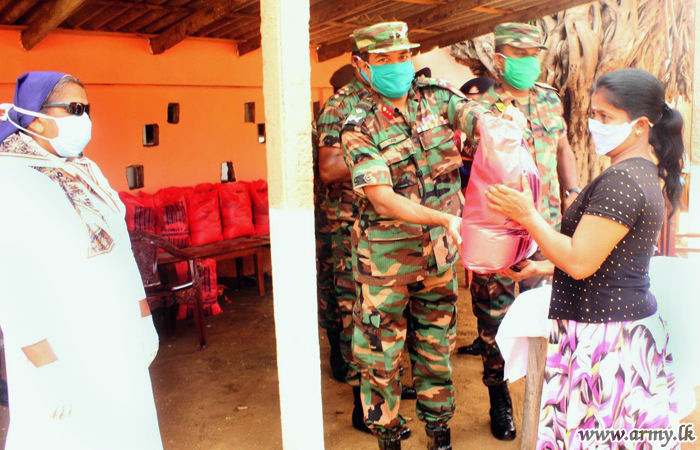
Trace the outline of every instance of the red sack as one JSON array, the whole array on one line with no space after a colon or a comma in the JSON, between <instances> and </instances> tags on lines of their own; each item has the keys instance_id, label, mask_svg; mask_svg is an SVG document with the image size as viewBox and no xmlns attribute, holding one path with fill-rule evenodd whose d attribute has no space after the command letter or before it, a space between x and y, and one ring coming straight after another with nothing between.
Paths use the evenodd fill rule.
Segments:
<instances>
[{"instance_id":1,"label":"red sack","mask_svg":"<svg viewBox=\"0 0 700 450\"><path fill-rule=\"evenodd\" d=\"M226 240L234 239L238 237L254 235L256 232L253 220L253 215L250 195L247 186L242 183L238 182L234 183L221 184L218 188L223 229L223 238Z\"/></svg>"},{"instance_id":2,"label":"red sack","mask_svg":"<svg viewBox=\"0 0 700 450\"><path fill-rule=\"evenodd\" d=\"M266 180L256 180L258 181L249 182L248 186L251 199L254 218L255 229L257 235L265 235L270 233L269 219L268 186Z\"/></svg>"},{"instance_id":3,"label":"red sack","mask_svg":"<svg viewBox=\"0 0 700 450\"><path fill-rule=\"evenodd\" d=\"M144 196L138 197L125 192L120 192L119 196L126 208L126 222L128 231L143 231L155 234L156 230L155 223L155 208L152 196Z\"/></svg>"},{"instance_id":4,"label":"red sack","mask_svg":"<svg viewBox=\"0 0 700 450\"><path fill-rule=\"evenodd\" d=\"M503 214L493 210L487 206L488 201L484 193L491 184L503 184L521 191L522 173L527 174L535 205L539 208L540 192L540 175L529 149L522 137L522 131L515 123L484 114L480 119L481 139L475 156L466 191L462 225L462 261L465 268L481 274L500 272L530 256L536 251L536 244L525 228Z\"/></svg>"},{"instance_id":5,"label":"red sack","mask_svg":"<svg viewBox=\"0 0 700 450\"><path fill-rule=\"evenodd\" d=\"M196 185L194 189L194 192L198 193L215 191L219 188L219 184L213 183L201 183L197 185Z\"/></svg>"},{"instance_id":6,"label":"red sack","mask_svg":"<svg viewBox=\"0 0 700 450\"><path fill-rule=\"evenodd\" d=\"M199 246L223 240L221 219L220 215L218 194L215 190L210 192L192 193L188 198L188 219L190 231L191 243L194 246Z\"/></svg>"},{"instance_id":7,"label":"red sack","mask_svg":"<svg viewBox=\"0 0 700 450\"><path fill-rule=\"evenodd\" d=\"M210 258L202 261L196 266L202 283L201 289L205 316L216 315L223 312L218 303L218 290L216 266L216 259ZM194 305L188 304L180 304L178 312L177 320L181 320L194 317ZM176 264L176 269L181 280L187 279L187 262L183 261Z\"/></svg>"},{"instance_id":8,"label":"red sack","mask_svg":"<svg viewBox=\"0 0 700 450\"><path fill-rule=\"evenodd\" d=\"M158 191L154 197L156 209L156 232L167 239L176 246L181 248L190 246L191 244L187 212L187 204L185 195L182 194L188 190L180 188L168 188Z\"/></svg>"}]
</instances>

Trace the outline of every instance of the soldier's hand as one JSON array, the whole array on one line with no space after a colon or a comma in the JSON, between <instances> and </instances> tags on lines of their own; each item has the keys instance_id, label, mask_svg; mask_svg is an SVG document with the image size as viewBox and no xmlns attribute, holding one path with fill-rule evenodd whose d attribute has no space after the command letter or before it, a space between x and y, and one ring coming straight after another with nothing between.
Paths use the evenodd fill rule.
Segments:
<instances>
[{"instance_id":1,"label":"soldier's hand","mask_svg":"<svg viewBox=\"0 0 700 450\"><path fill-rule=\"evenodd\" d=\"M450 236L455 244L459 246L462 244L461 230L462 226L462 218L455 216L449 216L448 226L446 227L448 235Z\"/></svg>"},{"instance_id":2,"label":"soldier's hand","mask_svg":"<svg viewBox=\"0 0 700 450\"><path fill-rule=\"evenodd\" d=\"M512 121L518 125L522 131L526 130L528 127L527 119L523 113L517 108L511 104L507 106L502 116L503 119Z\"/></svg>"}]
</instances>

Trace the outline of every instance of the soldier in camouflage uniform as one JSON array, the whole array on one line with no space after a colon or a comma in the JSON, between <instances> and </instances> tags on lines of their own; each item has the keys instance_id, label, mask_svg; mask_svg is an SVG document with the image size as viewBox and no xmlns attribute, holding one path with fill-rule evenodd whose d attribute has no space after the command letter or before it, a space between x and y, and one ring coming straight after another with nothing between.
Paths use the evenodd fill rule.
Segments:
<instances>
[{"instance_id":1,"label":"soldier in camouflage uniform","mask_svg":"<svg viewBox=\"0 0 700 450\"><path fill-rule=\"evenodd\" d=\"M315 121L312 125L312 136L314 172L314 188L316 239L318 319L320 325L326 332L331 350L330 359L330 364L333 376L336 380L344 382L349 369L348 365L343 357L341 349L341 342L342 322L333 282L332 229L324 209L327 194L319 175L318 162L319 148L317 131Z\"/></svg>"},{"instance_id":2,"label":"soldier in camouflage uniform","mask_svg":"<svg viewBox=\"0 0 700 450\"><path fill-rule=\"evenodd\" d=\"M359 102L345 120L341 136L355 191L359 197L359 214L352 230L352 255L354 276L358 284L358 300L355 305L354 355L361 369L361 395L366 423L378 437L381 449L401 449L398 433L405 420L398 414L400 400L399 363L406 341L412 341L417 350L411 354L414 382L418 392L417 415L426 425L429 450L447 450L452 448L448 423L455 410L450 353L455 343L457 280L454 267L460 238L462 201L458 169L461 165L461 156L453 141L454 131L458 129L470 137L478 133L478 118L485 110L445 82L423 77L415 79L410 49L418 47L408 41L406 23L393 21L354 31L354 39L361 52L358 63L362 77L371 82L371 94Z\"/></svg>"},{"instance_id":3,"label":"soldier in camouflage uniform","mask_svg":"<svg viewBox=\"0 0 700 450\"><path fill-rule=\"evenodd\" d=\"M542 214L552 226L558 229L561 219L560 179L568 195L566 203L570 204L578 193L575 160L567 139L562 103L554 88L536 81L540 73L540 63L537 55L542 48L537 27L525 24L509 23L495 27L496 55L494 59L500 73L497 83L476 101L496 114L510 105L517 107L528 119L528 128L524 133L540 173L541 181ZM515 284L511 279L496 275L481 275L475 274L471 286L473 311L478 321L479 336L486 345L486 352L482 357L484 368L483 382L489 389L491 404L491 429L494 436L502 440L513 440L516 434L512 416L512 404L503 373L504 362L495 340L500 323L514 300ZM542 283L543 279L539 278L521 286L521 292ZM469 348L461 347L458 353L467 353ZM544 259L539 251L534 259ZM470 147L473 152L477 149L474 142Z\"/></svg>"},{"instance_id":4,"label":"soldier in camouflage uniform","mask_svg":"<svg viewBox=\"0 0 700 450\"><path fill-rule=\"evenodd\" d=\"M340 339L342 355L350 368L345 381L353 387L354 407L352 415L352 423L355 428L364 432L370 432L364 421L360 398L359 373L352 354L352 337L354 328L352 314L357 295L356 285L352 271L352 254L350 238L352 226L357 216L357 203L348 168L345 162L340 140L340 132L345 118L360 100L369 94L368 85L355 74L350 79L349 83L345 84L330 97L322 109L317 122L320 146L319 153L319 175L325 186L324 219L330 224L333 262L333 272L332 283L334 287L342 324ZM402 398L415 398L415 390L409 387L402 387ZM402 438L410 437L410 429L406 426L401 433ZM339 76L341 68L331 78L332 84ZM353 55L358 53L355 47Z\"/></svg>"}]
</instances>

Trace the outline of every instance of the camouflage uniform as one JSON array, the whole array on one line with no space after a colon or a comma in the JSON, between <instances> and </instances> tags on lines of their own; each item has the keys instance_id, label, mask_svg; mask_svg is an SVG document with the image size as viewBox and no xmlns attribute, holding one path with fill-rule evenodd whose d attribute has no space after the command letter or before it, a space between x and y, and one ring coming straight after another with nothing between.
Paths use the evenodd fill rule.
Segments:
<instances>
[{"instance_id":1,"label":"camouflage uniform","mask_svg":"<svg viewBox=\"0 0 700 450\"><path fill-rule=\"evenodd\" d=\"M333 286L342 324L340 339L343 356L349 367L347 382L352 385L359 385L359 373L352 354L352 338L354 328L352 314L357 292L352 272L352 256L350 239L351 229L357 215L357 204L351 181L325 186L325 201L322 207L325 214L324 220L329 223L332 248L333 273L329 279ZM357 103L370 92L355 77L352 82L342 88L327 101L320 114L317 123L320 145L328 147L341 147L340 132L345 118L354 108Z\"/></svg>"},{"instance_id":2,"label":"camouflage uniform","mask_svg":"<svg viewBox=\"0 0 700 450\"><path fill-rule=\"evenodd\" d=\"M326 193L318 173L318 136L315 124L313 122L312 127L313 161L314 165L314 193L315 207L316 241L318 308L318 315L319 325L330 334L342 332L342 323L333 284L333 265L331 225L327 218L323 206L326 201Z\"/></svg>"},{"instance_id":3,"label":"camouflage uniform","mask_svg":"<svg viewBox=\"0 0 700 450\"><path fill-rule=\"evenodd\" d=\"M511 104L517 107L527 118L529 126L524 135L532 152L541 177L541 213L550 225L558 229L561 221L561 207L560 188L557 169L557 150L559 139L565 136L566 130L562 103L554 88L538 82L529 92L529 105L521 105L501 83L497 84L476 100L481 105L498 114ZM490 386L504 383L503 371L504 361L494 339L502 320L515 298L515 284L512 279L495 275L484 275L474 274L471 289L473 311L478 320L479 335L486 345L486 355L482 356L484 367L483 383ZM496 28L496 44L531 47L539 45L539 39L533 35L533 27L522 24L508 24ZM521 291L541 285L544 278L528 279L521 284ZM544 259L539 251L533 259ZM472 152L476 150L476 145L471 145Z\"/></svg>"},{"instance_id":4,"label":"camouflage uniform","mask_svg":"<svg viewBox=\"0 0 700 450\"><path fill-rule=\"evenodd\" d=\"M427 207L456 215L460 214L462 202L458 169L461 165L461 156L453 141L454 131L459 129L471 136L483 109L441 80L419 78L414 81L408 93L406 116L375 91L359 102L345 121L341 136L355 191L359 197L359 215L352 229L352 259L355 278L358 283L358 301L355 306L354 353L361 370L361 394L366 423L381 438L393 438L404 422L398 413L400 400L399 363L406 340L413 340L416 350L411 354L414 382L418 392L417 413L420 420L436 426L445 425L454 413L454 390L451 377L452 368L449 356L455 344L457 284L454 266L458 250L444 228L423 226L380 216L365 196L363 187L388 184L399 195ZM411 47L405 36L405 23L378 24L354 33L358 48L393 50ZM407 337L407 321L411 322L411 336ZM409 307L408 321L404 314Z\"/></svg>"}]
</instances>

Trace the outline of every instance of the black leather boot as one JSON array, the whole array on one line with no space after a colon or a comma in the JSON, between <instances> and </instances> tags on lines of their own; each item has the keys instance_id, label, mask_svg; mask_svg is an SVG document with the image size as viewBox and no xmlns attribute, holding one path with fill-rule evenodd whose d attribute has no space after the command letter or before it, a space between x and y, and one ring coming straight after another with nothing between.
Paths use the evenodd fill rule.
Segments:
<instances>
[{"instance_id":1,"label":"black leather boot","mask_svg":"<svg viewBox=\"0 0 700 450\"><path fill-rule=\"evenodd\" d=\"M427 445L427 450L452 450L451 441L451 434L449 426L446 425L439 427L431 425L426 425Z\"/></svg>"},{"instance_id":2,"label":"black leather boot","mask_svg":"<svg viewBox=\"0 0 700 450\"><path fill-rule=\"evenodd\" d=\"M404 400L415 400L417 397L417 392L414 386L402 386L401 399Z\"/></svg>"},{"instance_id":3,"label":"black leather boot","mask_svg":"<svg viewBox=\"0 0 700 450\"><path fill-rule=\"evenodd\" d=\"M365 422L361 401L360 392L360 387L353 387L354 405L352 416L352 425L356 430L371 434L371 430L367 426ZM405 440L411 437L412 431L408 426L404 425L399 431L399 436L401 440Z\"/></svg>"},{"instance_id":4,"label":"black leather boot","mask_svg":"<svg viewBox=\"0 0 700 450\"><path fill-rule=\"evenodd\" d=\"M457 351L458 354L462 354L473 355L478 356L486 354L486 346L483 340L478 336L470 345L459 347Z\"/></svg>"},{"instance_id":5,"label":"black leather boot","mask_svg":"<svg viewBox=\"0 0 700 450\"><path fill-rule=\"evenodd\" d=\"M333 378L338 381L345 383L349 368L342 355L340 347L340 330L327 330L327 335L331 350L330 355L330 362Z\"/></svg>"},{"instance_id":6,"label":"black leather boot","mask_svg":"<svg viewBox=\"0 0 700 450\"><path fill-rule=\"evenodd\" d=\"M507 384L502 384L488 387L491 407L490 411L491 429L493 436L500 440L507 441L515 440L516 435L516 431L513 419L513 414L512 403Z\"/></svg>"},{"instance_id":7,"label":"black leather boot","mask_svg":"<svg viewBox=\"0 0 700 450\"><path fill-rule=\"evenodd\" d=\"M367 426L364 419L364 414L363 412L360 394L360 386L353 386L354 406L352 414L352 423L353 427L359 431L366 433L371 434L371 430Z\"/></svg>"},{"instance_id":8,"label":"black leather boot","mask_svg":"<svg viewBox=\"0 0 700 450\"><path fill-rule=\"evenodd\" d=\"M379 438L378 440L380 450L401 450L401 439L397 437L385 439Z\"/></svg>"}]
</instances>

